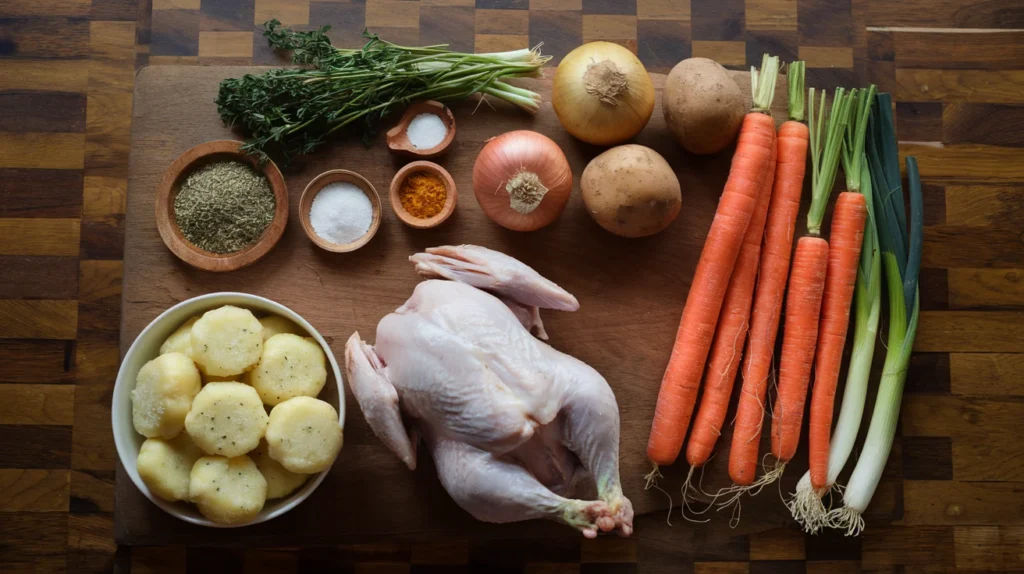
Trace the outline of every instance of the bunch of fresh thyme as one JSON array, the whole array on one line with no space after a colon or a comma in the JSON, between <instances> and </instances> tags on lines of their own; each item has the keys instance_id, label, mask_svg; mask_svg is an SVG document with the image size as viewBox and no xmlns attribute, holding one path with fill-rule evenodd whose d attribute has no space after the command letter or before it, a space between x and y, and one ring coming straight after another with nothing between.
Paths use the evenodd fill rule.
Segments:
<instances>
[{"instance_id":1,"label":"bunch of fresh thyme","mask_svg":"<svg viewBox=\"0 0 1024 574\"><path fill-rule=\"evenodd\" d=\"M364 32L367 42L361 49L334 48L326 34L330 26L307 32L289 30L274 19L264 25L264 35L273 48L292 51L292 61L302 67L271 70L261 75L247 75L222 81L216 101L221 118L229 126L241 126L250 137L242 150L265 158L269 154L287 164L294 156L312 152L336 131L356 121L362 123L364 136L371 134L375 123L389 112L416 100L454 101L478 93L501 98L529 111L536 111L540 101L539 94L504 83L503 78L540 75L540 69L550 58L541 55L538 48L486 54L472 54L449 51L445 45L404 47L379 39L376 35Z\"/></svg>"}]
</instances>

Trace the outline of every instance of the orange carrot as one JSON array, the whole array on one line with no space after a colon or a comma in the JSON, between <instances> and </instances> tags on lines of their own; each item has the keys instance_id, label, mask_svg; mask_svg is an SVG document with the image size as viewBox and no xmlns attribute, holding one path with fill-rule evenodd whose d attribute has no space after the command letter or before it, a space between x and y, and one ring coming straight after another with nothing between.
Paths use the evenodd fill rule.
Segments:
<instances>
[{"instance_id":1,"label":"orange carrot","mask_svg":"<svg viewBox=\"0 0 1024 574\"><path fill-rule=\"evenodd\" d=\"M771 440L773 454L779 461L786 462L794 455L799 437L810 374L813 363L818 330L818 322L826 273L829 248L828 242L820 237L804 236L798 241L792 264L790 286L787 294L784 333L779 375L778 395L773 409Z\"/></svg>"},{"instance_id":2,"label":"orange carrot","mask_svg":"<svg viewBox=\"0 0 1024 574\"><path fill-rule=\"evenodd\" d=\"M824 289L829 252L829 243L819 236L822 222L837 171L852 103L843 89L838 88L835 95L823 142L820 129L824 123L824 96L819 114L819 132L813 128L814 109L813 88L810 94L812 164L812 201L808 216L808 235L798 241L792 265L789 291L787 295L783 341L779 373L778 394L773 408L771 436L772 452L777 461L776 473L780 474L785 464L794 456L799 440L811 369L815 357L822 297Z\"/></svg>"},{"instance_id":3,"label":"orange carrot","mask_svg":"<svg viewBox=\"0 0 1024 574\"><path fill-rule=\"evenodd\" d=\"M812 486L818 490L828 485L827 477L830 436L834 402L842 357L848 330L850 309L855 285L867 212L865 196L855 192L843 192L837 198L831 227L826 278L821 310L809 426L810 467Z\"/></svg>"},{"instance_id":4,"label":"orange carrot","mask_svg":"<svg viewBox=\"0 0 1024 574\"><path fill-rule=\"evenodd\" d=\"M756 473L768 379L778 330L793 245L793 238L803 187L809 138L807 126L803 123L803 62L795 62L789 66L790 100L790 119L779 128L777 143L777 162L759 269L746 354L744 358L742 382L729 458L729 476L736 485L745 486L752 484Z\"/></svg>"},{"instance_id":5,"label":"orange carrot","mask_svg":"<svg viewBox=\"0 0 1024 574\"><path fill-rule=\"evenodd\" d=\"M682 448L726 290L757 202L757 197L770 157L775 131L770 112L778 61L766 55L758 81L753 81L754 109L744 117L729 175L692 281L671 355L660 389L647 450L649 460L657 466L673 463Z\"/></svg>"},{"instance_id":6,"label":"orange carrot","mask_svg":"<svg viewBox=\"0 0 1024 574\"><path fill-rule=\"evenodd\" d=\"M773 144L771 154L758 196L753 217L749 224L726 292L722 309L710 354L704 385L704 389L687 446L687 461L692 466L701 466L708 460L720 434L725 419L737 372L742 359L743 347L747 334L752 300L761 252L761 245L770 203L776 168L777 145Z\"/></svg>"}]
</instances>

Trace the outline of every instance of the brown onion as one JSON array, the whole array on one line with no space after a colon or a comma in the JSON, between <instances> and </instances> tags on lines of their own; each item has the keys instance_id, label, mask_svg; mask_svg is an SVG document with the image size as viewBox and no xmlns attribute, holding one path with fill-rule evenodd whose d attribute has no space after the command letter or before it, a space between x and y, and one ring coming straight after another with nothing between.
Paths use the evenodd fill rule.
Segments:
<instances>
[{"instance_id":1,"label":"brown onion","mask_svg":"<svg viewBox=\"0 0 1024 574\"><path fill-rule=\"evenodd\" d=\"M479 153L474 166L473 185L477 200L488 217L505 228L517 231L530 231L542 228L557 219L567 204L573 185L572 171L566 156L553 140L534 131L517 130L500 135L490 140Z\"/></svg>"}]
</instances>

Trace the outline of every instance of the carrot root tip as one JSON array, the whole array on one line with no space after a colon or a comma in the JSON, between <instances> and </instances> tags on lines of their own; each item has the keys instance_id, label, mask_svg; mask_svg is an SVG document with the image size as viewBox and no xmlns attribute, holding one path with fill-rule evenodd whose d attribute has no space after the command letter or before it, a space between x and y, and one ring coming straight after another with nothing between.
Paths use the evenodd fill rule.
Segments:
<instances>
[{"instance_id":1,"label":"carrot root tip","mask_svg":"<svg viewBox=\"0 0 1024 574\"><path fill-rule=\"evenodd\" d=\"M705 523L710 521L710 518L698 519L690 515L701 515L705 513L713 507L716 499L713 496L710 503L702 510L694 510L689 501L696 500L698 494L704 493L702 488L693 486L693 478L696 467L691 466L686 479L681 488L682 500L681 513L684 519L692 523ZM703 466L701 475L703 477Z\"/></svg>"},{"instance_id":2,"label":"carrot root tip","mask_svg":"<svg viewBox=\"0 0 1024 574\"><path fill-rule=\"evenodd\" d=\"M652 463L654 468L645 476L645 490L649 490L653 488L665 494L669 501L666 518L666 522L668 526L672 526L670 521L673 505L673 501L670 493L657 485L658 479L663 478L658 465L656 463Z\"/></svg>"}]
</instances>

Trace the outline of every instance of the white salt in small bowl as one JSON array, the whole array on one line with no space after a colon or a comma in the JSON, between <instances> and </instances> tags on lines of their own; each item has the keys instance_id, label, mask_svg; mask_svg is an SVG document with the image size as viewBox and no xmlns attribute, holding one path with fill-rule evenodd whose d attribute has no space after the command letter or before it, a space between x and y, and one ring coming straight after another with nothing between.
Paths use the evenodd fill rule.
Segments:
<instances>
[{"instance_id":1,"label":"white salt in small bowl","mask_svg":"<svg viewBox=\"0 0 1024 574\"><path fill-rule=\"evenodd\" d=\"M381 219L381 201L375 188L366 178L352 171L340 169L326 171L314 178L305 188L300 199L299 214L301 225L308 238L315 244L325 250L338 253L355 251L368 243L378 231ZM369 200L372 207L372 217L368 230L360 237L348 243L336 243L318 235L311 222L310 213L315 197L328 185L334 183L350 183L361 189Z\"/></svg>"},{"instance_id":2,"label":"white salt in small bowl","mask_svg":"<svg viewBox=\"0 0 1024 574\"><path fill-rule=\"evenodd\" d=\"M396 153L420 159L428 159L436 157L445 152L453 141L456 131L454 117L450 109L442 103L429 100L411 104L404 113L399 123L386 134L389 149ZM430 147L418 147L414 145L409 135L410 127L416 118L424 114L429 114L435 116L440 120L445 132L439 143Z\"/></svg>"}]
</instances>

